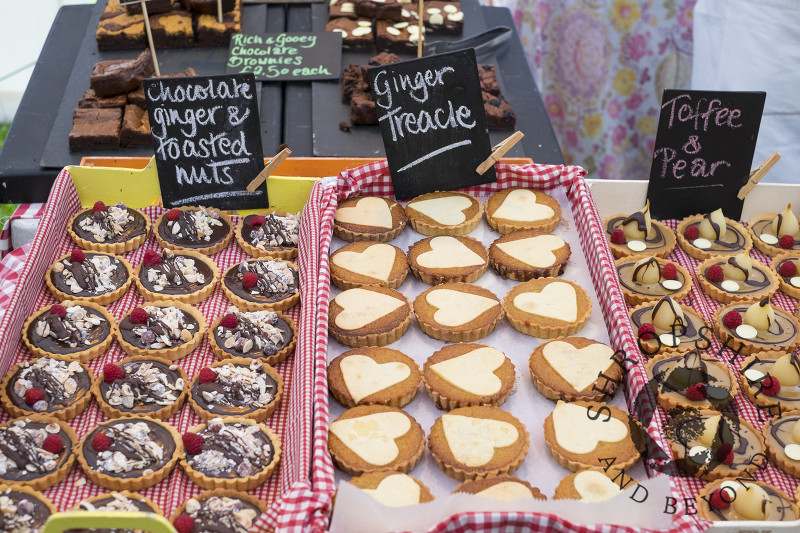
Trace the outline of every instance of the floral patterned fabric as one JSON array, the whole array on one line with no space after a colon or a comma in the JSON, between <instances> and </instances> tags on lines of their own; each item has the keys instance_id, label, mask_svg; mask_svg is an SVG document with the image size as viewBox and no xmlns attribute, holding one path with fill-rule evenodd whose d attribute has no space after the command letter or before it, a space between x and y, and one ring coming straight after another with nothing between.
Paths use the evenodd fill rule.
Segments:
<instances>
[{"instance_id":1,"label":"floral patterned fabric","mask_svg":"<svg viewBox=\"0 0 800 533\"><path fill-rule=\"evenodd\" d=\"M511 9L530 65L543 98L567 164L584 166L592 178L615 179L647 179L649 175L663 88L688 88L691 76L693 12L696 0L493 0L492 5L505 5Z\"/></svg>"}]
</instances>

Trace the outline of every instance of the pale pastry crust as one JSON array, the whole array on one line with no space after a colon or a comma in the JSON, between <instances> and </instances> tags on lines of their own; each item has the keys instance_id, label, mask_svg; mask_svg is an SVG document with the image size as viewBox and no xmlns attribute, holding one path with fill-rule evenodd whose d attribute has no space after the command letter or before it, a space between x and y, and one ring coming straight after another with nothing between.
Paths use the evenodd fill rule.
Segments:
<instances>
[{"instance_id":1,"label":"pale pastry crust","mask_svg":"<svg viewBox=\"0 0 800 533\"><path fill-rule=\"evenodd\" d=\"M789 260L800 262L800 254L794 252L790 253L782 253L774 256L771 265L774 274L778 281L780 290L785 294L796 299L800 299L800 287L795 287L780 274L779 268L782 262Z\"/></svg>"},{"instance_id":2,"label":"pale pastry crust","mask_svg":"<svg viewBox=\"0 0 800 533\"><path fill-rule=\"evenodd\" d=\"M696 498L696 503L699 516L705 520L716 521L721 521L711 511L707 502L711 500L711 496L714 491L720 488L725 479L721 479L708 484L700 490ZM790 509L795 519L800 518L800 509L796 503L784 492L778 488L760 481L753 481L749 479L745 483L757 485L763 487L768 487L778 495ZM757 525L760 522L750 522ZM753 528L757 530L761 528L757 527ZM776 523L770 521L769 523Z\"/></svg>"},{"instance_id":3,"label":"pale pastry crust","mask_svg":"<svg viewBox=\"0 0 800 533\"><path fill-rule=\"evenodd\" d=\"M464 209L466 219L459 224L449 225L440 223L412 208L406 207L409 225L419 233L428 236L453 235L466 235L478 226L484 211L483 205L474 197L468 194L452 191L439 191L415 197L408 203L452 196L457 196L469 199L472 205Z\"/></svg>"},{"instance_id":4,"label":"pale pastry crust","mask_svg":"<svg viewBox=\"0 0 800 533\"><path fill-rule=\"evenodd\" d=\"M502 250L499 245L510 242L549 234L539 232L532 230L519 230L502 236L494 241L489 247L489 259L492 267L502 278L518 281L526 281L537 278L546 277L556 277L564 273L571 255L571 246L562 239L563 245L553 250L554 260L550 265L540 267L530 265Z\"/></svg>"},{"instance_id":5,"label":"pale pastry crust","mask_svg":"<svg viewBox=\"0 0 800 533\"><path fill-rule=\"evenodd\" d=\"M70 237L81 249L117 255L138 249L141 245L145 243L149 235L151 227L151 222L148 216L140 210L134 210L145 219L145 230L143 234L132 238L122 242L114 243L98 243L81 238L72 229L74 221L82 214L93 209L91 207L80 211L70 218L66 225L67 231Z\"/></svg>"},{"instance_id":6,"label":"pale pastry crust","mask_svg":"<svg viewBox=\"0 0 800 533\"><path fill-rule=\"evenodd\" d=\"M137 288L141 295L149 302L170 300L182 302L188 304L198 304L210 296L215 289L220 276L218 266L206 255L184 249L178 250L173 250L176 255L188 257L207 266L211 271L212 280L199 290L186 294L165 294L148 290L141 281L140 277L143 268L150 268L142 262L136 269L134 276Z\"/></svg>"},{"instance_id":7,"label":"pale pastry crust","mask_svg":"<svg viewBox=\"0 0 800 533\"><path fill-rule=\"evenodd\" d=\"M26 319L22 329L22 339L35 358L46 357L68 361L75 361L86 362L102 355L110 348L114 340L116 333L116 323L113 317L104 306L92 302L63 300L60 305L67 307L74 305L90 308L96 311L106 320L109 325L109 333L103 341L84 350L67 354L61 354L53 352L49 352L36 346L28 338L26 333L33 322L43 313L49 310L51 306L43 307Z\"/></svg>"},{"instance_id":8,"label":"pale pastry crust","mask_svg":"<svg viewBox=\"0 0 800 533\"><path fill-rule=\"evenodd\" d=\"M368 346L384 346L396 341L404 335L411 323L411 307L405 296L393 289L377 286L365 287L365 289L387 295L403 302L401 306L393 311L362 327L355 330L345 330L337 326L335 322L337 315L345 310L333 298L330 302L329 313L329 334L340 343L354 348Z\"/></svg>"},{"instance_id":9,"label":"pale pastry crust","mask_svg":"<svg viewBox=\"0 0 800 533\"><path fill-rule=\"evenodd\" d=\"M274 355L268 357L258 358L272 367L284 361L294 350L297 342L297 327L292 319L280 312L275 311L279 318L285 322L290 328L292 332L292 339L284 348ZM225 314L218 317L211 325L208 330L208 340L212 351L219 361L234 357L220 346L217 342L214 332L220 324Z\"/></svg>"},{"instance_id":10,"label":"pale pastry crust","mask_svg":"<svg viewBox=\"0 0 800 533\"><path fill-rule=\"evenodd\" d=\"M361 253L377 243L373 241L358 241L347 244L332 253L329 263L331 280L334 286L342 290L373 285L379 285L395 289L399 287L405 280L409 271L408 261L404 252L398 247L391 245L395 252L395 258L389 276L385 281L354 272L336 264L333 258L338 254L345 252L352 252Z\"/></svg>"},{"instance_id":11,"label":"pale pastry crust","mask_svg":"<svg viewBox=\"0 0 800 533\"><path fill-rule=\"evenodd\" d=\"M519 331L528 335L541 338L552 338L572 335L581 330L591 315L592 303L586 291L579 285L571 281L549 277L533 279L515 286L507 294L503 302L503 308L508 319L512 326ZM576 321L566 321L534 314L518 308L514 303L516 297L524 293L541 293L550 283L564 283L572 286L575 291L577 310Z\"/></svg>"},{"instance_id":12,"label":"pale pastry crust","mask_svg":"<svg viewBox=\"0 0 800 533\"><path fill-rule=\"evenodd\" d=\"M184 343L170 348L152 349L140 348L132 345L123 339L122 335L119 329L119 325L115 323L115 333L121 348L130 356L146 356L173 361L180 359L189 354L197 348L205 335L206 327L205 319L198 309L188 304L171 300L163 300L165 301L148 302L143 306L168 307L175 307L189 315L197 322L198 326L197 331L194 332L190 341ZM120 321L128 317L133 309L131 309L124 315Z\"/></svg>"},{"instance_id":13,"label":"pale pastry crust","mask_svg":"<svg viewBox=\"0 0 800 533\"><path fill-rule=\"evenodd\" d=\"M429 285L436 285L449 282L456 282L471 283L476 281L481 277L488 267L489 255L487 250L478 240L464 236L449 236L455 239L468 249L478 255L482 261L482 264L465 267L431 268L422 265L417 261L421 255L432 250L431 240L436 237L430 237L416 242L408 249L408 259L411 271L417 279Z\"/></svg>"},{"instance_id":14,"label":"pale pastry crust","mask_svg":"<svg viewBox=\"0 0 800 533\"><path fill-rule=\"evenodd\" d=\"M126 259L120 256L114 256L120 263L127 273L127 278L126 282L114 291L100 295L89 297L81 297L65 293L58 289L52 282L53 268L55 264L69 258L71 254L66 254L58 259L50 266L45 274L45 282L48 289L58 301L71 300L78 302L91 302L106 306L116 301L123 296L128 289L133 283L133 269Z\"/></svg>"},{"instance_id":15,"label":"pale pastry crust","mask_svg":"<svg viewBox=\"0 0 800 533\"><path fill-rule=\"evenodd\" d=\"M628 305L635 306L645 303L658 301L665 296L669 296L677 302L683 300L689 293L693 285L692 277L688 270L676 262L670 261L658 256L634 255L622 257L616 260L615 264L625 300ZM633 290L627 286L623 281L619 269L626 265L634 264L640 260L652 258L658 262L662 269L665 265L670 264L674 265L678 274L677 278L683 277L684 282L683 287L677 291L652 296L643 294Z\"/></svg>"},{"instance_id":16,"label":"pale pastry crust","mask_svg":"<svg viewBox=\"0 0 800 533\"><path fill-rule=\"evenodd\" d=\"M400 351L382 347L361 347L343 353L329 363L327 376L328 380L329 390L336 400L345 407L350 408L360 405L373 405L377 404L400 408L411 402L416 395L421 381L421 376L419 368L415 361ZM400 362L409 367L409 376L403 380L379 391L374 392L356 402L349 391L340 363L347 357L356 354L368 357L380 365L392 362Z\"/></svg>"},{"instance_id":17,"label":"pale pastry crust","mask_svg":"<svg viewBox=\"0 0 800 533\"><path fill-rule=\"evenodd\" d=\"M504 315L499 299L490 291L480 286L464 283L449 283L434 286L419 294L414 301L414 313L417 318L419 327L424 333L433 338L450 342L472 342L488 336L495 328ZM426 300L428 294L439 289L447 289L479 296L497 301L498 305L491 307L467 323L456 326L446 326L437 322L435 316L437 309Z\"/></svg>"},{"instance_id":18,"label":"pale pastry crust","mask_svg":"<svg viewBox=\"0 0 800 533\"><path fill-rule=\"evenodd\" d=\"M338 221L334 219L333 231L335 236L348 242L363 241L389 242L399 236L407 224L408 220L405 210L400 204L392 200L385 198L381 198L387 203L392 219L392 228L379 228L375 226L363 225ZM365 197L356 197L347 199L339 203L336 209L351 207L357 204L357 201Z\"/></svg>"},{"instance_id":19,"label":"pale pastry crust","mask_svg":"<svg viewBox=\"0 0 800 533\"><path fill-rule=\"evenodd\" d=\"M245 492L221 488L207 490L193 497L196 500L202 504L202 502L216 496L220 498L233 498L245 501L259 509L263 515L266 511L266 505L259 499ZM175 511L170 518L170 522L174 522L176 518L185 512L186 506L185 500Z\"/></svg>"},{"instance_id":20,"label":"pale pastry crust","mask_svg":"<svg viewBox=\"0 0 800 533\"><path fill-rule=\"evenodd\" d=\"M264 310L277 311L284 311L289 309L300 303L301 298L299 286L294 294L288 297L278 301L269 303L258 302L242 298L229 289L224 279L231 270L239 267L239 262L228 269L221 279L220 284L225 295L232 304L241 310L252 311ZM289 267L293 269L295 272L299 272L298 266L294 263L286 261ZM298 285L299 283L299 275L298 277Z\"/></svg>"},{"instance_id":21,"label":"pale pastry crust","mask_svg":"<svg viewBox=\"0 0 800 533\"><path fill-rule=\"evenodd\" d=\"M794 325L796 334L793 339L782 344L777 344L767 345L735 336L730 331L722 322L724 315L734 307L738 307L747 306L756 302L743 301L726 305L716 310L713 317L714 332L723 344L731 347L741 355L749 356L749 355L772 351L778 351L793 352L800 344L800 320L794 315L776 306L772 306L775 314L791 321Z\"/></svg>"},{"instance_id":22,"label":"pale pastry crust","mask_svg":"<svg viewBox=\"0 0 800 533\"><path fill-rule=\"evenodd\" d=\"M194 247L190 248L184 247L166 240L160 235L159 230L162 224L166 224L167 220L166 216L167 210L160 216L154 230L154 235L158 243L162 248L166 249L195 252L209 257L225 249L232 239L234 225L228 215L222 210L204 206L182 206L175 209L186 211L195 211L202 207L207 210L216 210L219 214L219 219L228 224L228 233L222 240L205 247Z\"/></svg>"},{"instance_id":23,"label":"pale pastry crust","mask_svg":"<svg viewBox=\"0 0 800 533\"><path fill-rule=\"evenodd\" d=\"M531 229L546 233L550 233L557 227L562 215L560 204L551 196L540 190L532 190L536 198L536 204L546 205L552 209L554 213L551 217L539 220L531 221L522 221L505 219L493 216L495 212L502 204L506 197L514 191L519 190L528 190L519 188L509 188L495 193L488 199L485 206L487 223L494 230L504 235L522 229Z\"/></svg>"},{"instance_id":24,"label":"pale pastry crust","mask_svg":"<svg viewBox=\"0 0 800 533\"><path fill-rule=\"evenodd\" d=\"M751 239L750 232L739 223L725 217L726 224L729 232L732 228L743 237L743 246L738 248L732 249L728 252L724 252L719 250L710 251L698 248L688 241L688 239L684 236L684 232L688 226L697 224L703 220L704 215L698 214L683 219L678 225L676 231L677 240L681 248L690 256L701 261L717 256L730 257L743 252L748 253L753 245L753 240Z\"/></svg>"},{"instance_id":25,"label":"pale pastry crust","mask_svg":"<svg viewBox=\"0 0 800 533\"><path fill-rule=\"evenodd\" d=\"M715 285L709 280L705 274L707 269L716 264L725 263L728 258L712 257L700 263L696 269L696 277L700 286L705 293L715 300L722 303L728 303L747 300L760 299L774 294L778 289L778 276L767 267L754 259L753 262L753 269L757 269L764 274L765 278L769 281L769 285L759 291L742 294L726 291Z\"/></svg>"},{"instance_id":26,"label":"pale pastry crust","mask_svg":"<svg viewBox=\"0 0 800 533\"><path fill-rule=\"evenodd\" d=\"M235 227L234 232L235 238L240 247L251 257L258 258L276 258L286 260L292 260L298 256L298 250L299 246L289 247L283 247L279 250L263 250L254 246L245 240L242 233L244 226L244 216L242 219ZM267 210L260 214L264 216L273 215L283 217L292 214L287 212L278 210Z\"/></svg>"},{"instance_id":27,"label":"pale pastry crust","mask_svg":"<svg viewBox=\"0 0 800 533\"><path fill-rule=\"evenodd\" d=\"M50 416L62 421L67 421L73 419L84 411L92 401L93 392L91 385L94 379L92 374L87 366L81 363L81 367L88 377L90 386L78 400L63 409L40 414ZM17 364L8 371L0 383L0 402L13 418L29 417L37 413L32 410L25 410L16 405L11 399L8 393L8 389L11 380L17 373L21 364Z\"/></svg>"}]
</instances>

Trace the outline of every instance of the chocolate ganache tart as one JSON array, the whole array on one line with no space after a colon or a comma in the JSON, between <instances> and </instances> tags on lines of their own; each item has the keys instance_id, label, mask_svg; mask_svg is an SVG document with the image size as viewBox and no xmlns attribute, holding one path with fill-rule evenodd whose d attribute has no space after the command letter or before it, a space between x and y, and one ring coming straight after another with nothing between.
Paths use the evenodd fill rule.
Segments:
<instances>
[{"instance_id":1,"label":"chocolate ganache tart","mask_svg":"<svg viewBox=\"0 0 800 533\"><path fill-rule=\"evenodd\" d=\"M700 214L691 216L684 219L679 223L676 232L679 245L689 255L699 260L703 261L715 256L723 256L728 257L737 255L743 252L748 253L752 247L752 240L747 230L740 224L723 216L721 208L715 211L704 215Z\"/></svg>"},{"instance_id":2,"label":"chocolate ganache tart","mask_svg":"<svg viewBox=\"0 0 800 533\"><path fill-rule=\"evenodd\" d=\"M91 390L92 375L87 367L76 361L69 362L47 357L43 357L35 360L23 362L12 368L6 375L0 385L0 400L7 411L14 417L21 417L36 413L43 413L61 420L69 420L79 415L91 402L92 397Z\"/></svg>"},{"instance_id":3,"label":"chocolate ganache tart","mask_svg":"<svg viewBox=\"0 0 800 533\"><path fill-rule=\"evenodd\" d=\"M269 211L264 215L247 215L237 227L235 233L236 239L242 249L252 257L270 257L288 260L297 257L300 225L300 214L295 214L278 211Z\"/></svg>"},{"instance_id":4,"label":"chocolate ganache tart","mask_svg":"<svg viewBox=\"0 0 800 533\"><path fill-rule=\"evenodd\" d=\"M136 355L156 357L169 360L177 360L191 353L200 343L205 332L205 319L197 309L189 305L175 301L158 301L133 309L124 316L117 326L117 335L119 344L128 355Z\"/></svg>"},{"instance_id":5,"label":"chocolate ganache tart","mask_svg":"<svg viewBox=\"0 0 800 533\"><path fill-rule=\"evenodd\" d=\"M126 491L119 491L102 494L88 498L74 507L73 510L78 511L103 512L147 512L161 515L163 514L156 504L147 498L137 493ZM131 530L109 529L71 529L69 533L135 533Z\"/></svg>"},{"instance_id":6,"label":"chocolate ganache tart","mask_svg":"<svg viewBox=\"0 0 800 533\"><path fill-rule=\"evenodd\" d=\"M666 296L670 296L674 301L680 301L688 295L692 286L692 278L688 271L680 265L655 256L626 256L615 261L617 272L626 302L630 305L638 305L643 303L656 301Z\"/></svg>"},{"instance_id":7,"label":"chocolate ganache tart","mask_svg":"<svg viewBox=\"0 0 800 533\"><path fill-rule=\"evenodd\" d=\"M59 300L89 301L102 305L107 305L121 298L133 282L132 269L130 265L124 258L109 254L97 252L84 252L79 249L75 249L71 253L60 258L52 264L45 275L45 281L48 288L55 298Z\"/></svg>"},{"instance_id":8,"label":"chocolate ganache tart","mask_svg":"<svg viewBox=\"0 0 800 533\"><path fill-rule=\"evenodd\" d=\"M67 225L67 231L74 242L82 249L113 254L120 254L137 249L146 241L150 228L150 220L146 215L121 203L106 207L104 203L99 201L91 208L83 210L72 217Z\"/></svg>"},{"instance_id":9,"label":"chocolate ganache tart","mask_svg":"<svg viewBox=\"0 0 800 533\"><path fill-rule=\"evenodd\" d=\"M245 309L249 311L266 310L281 311L289 309L300 302L299 277L297 265L290 262L277 259L253 259L236 264L229 268L223 277L222 282L223 291L232 304L241 309Z\"/></svg>"},{"instance_id":10,"label":"chocolate ganache tart","mask_svg":"<svg viewBox=\"0 0 800 533\"><path fill-rule=\"evenodd\" d=\"M643 209L630 215L613 215L603 220L609 240L611 251L615 258L643 254L666 258L675 247L675 236L672 230L660 222L651 220L649 209L649 201L647 201Z\"/></svg>"},{"instance_id":11,"label":"chocolate ganache tart","mask_svg":"<svg viewBox=\"0 0 800 533\"><path fill-rule=\"evenodd\" d=\"M184 250L174 251L165 248L160 253L150 250L146 251L142 264L137 268L135 277L137 288L144 298L149 301L168 300L174 300L189 304L196 304L207 298L214 290L219 277L219 272L216 264L205 255Z\"/></svg>"},{"instance_id":12,"label":"chocolate ganache tart","mask_svg":"<svg viewBox=\"0 0 800 533\"><path fill-rule=\"evenodd\" d=\"M220 360L235 357L264 360L268 365L275 365L286 359L296 345L296 327L290 318L277 311L241 311L231 305L226 313L213 322L209 330L209 341L213 352Z\"/></svg>"},{"instance_id":13,"label":"chocolate ganache tart","mask_svg":"<svg viewBox=\"0 0 800 533\"><path fill-rule=\"evenodd\" d=\"M113 317L103 306L90 302L75 302L67 300L41 309L28 318L23 326L22 340L35 357L50 357L67 360L88 361L103 354L113 344L115 324Z\"/></svg>"},{"instance_id":14,"label":"chocolate ganache tart","mask_svg":"<svg viewBox=\"0 0 800 533\"><path fill-rule=\"evenodd\" d=\"M231 240L233 226L229 218L223 211L208 207L181 207L166 211L159 219L154 232L159 245L166 249L176 249L193 251L210 256L223 250Z\"/></svg>"},{"instance_id":15,"label":"chocolate ganache tart","mask_svg":"<svg viewBox=\"0 0 800 533\"><path fill-rule=\"evenodd\" d=\"M220 489L206 491L185 501L170 518L173 523L180 521L186 523L187 519L180 517L187 516L192 520L193 526L190 533L247 533L252 530L253 525L266 510L265 506L260 500L243 492Z\"/></svg>"},{"instance_id":16,"label":"chocolate ganache tart","mask_svg":"<svg viewBox=\"0 0 800 533\"><path fill-rule=\"evenodd\" d=\"M40 493L22 485L12 485L0 484L0 530L10 532L40 533L49 517L57 511L54 505Z\"/></svg>"}]
</instances>

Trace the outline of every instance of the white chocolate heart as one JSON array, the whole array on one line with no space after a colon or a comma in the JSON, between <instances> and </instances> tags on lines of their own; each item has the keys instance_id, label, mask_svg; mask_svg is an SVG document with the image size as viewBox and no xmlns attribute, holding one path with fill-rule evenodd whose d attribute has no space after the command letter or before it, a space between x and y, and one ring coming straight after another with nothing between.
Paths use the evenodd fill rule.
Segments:
<instances>
[{"instance_id":1,"label":"white chocolate heart","mask_svg":"<svg viewBox=\"0 0 800 533\"><path fill-rule=\"evenodd\" d=\"M366 493L379 502L390 507L398 507L420 503L420 487L411 477L405 474L393 474L383 479L375 489L363 489Z\"/></svg>"},{"instance_id":2,"label":"white chocolate heart","mask_svg":"<svg viewBox=\"0 0 800 533\"><path fill-rule=\"evenodd\" d=\"M441 325L452 327L464 325L475 319L487 310L499 305L498 301L479 295L448 289L435 289L427 294L426 301L438 309L434 314L434 320Z\"/></svg>"},{"instance_id":3,"label":"white chocolate heart","mask_svg":"<svg viewBox=\"0 0 800 533\"><path fill-rule=\"evenodd\" d=\"M598 378L598 374L608 369L615 362L611 359L615 351L604 344L592 344L579 349L566 342L560 341L551 341L544 346L543 353L544 358L555 371L577 391L582 391L591 386Z\"/></svg>"},{"instance_id":4,"label":"white chocolate heart","mask_svg":"<svg viewBox=\"0 0 800 533\"><path fill-rule=\"evenodd\" d=\"M528 238L520 239L497 243L497 247L502 251L515 259L534 267L539 268L543 268L551 266L555 263L556 257L553 251L557 250L565 245L565 241L559 237L551 234L547 234Z\"/></svg>"},{"instance_id":5,"label":"white chocolate heart","mask_svg":"<svg viewBox=\"0 0 800 533\"><path fill-rule=\"evenodd\" d=\"M350 207L341 207L336 210L334 217L335 220L343 223L348 223L367 226L372 226L389 229L393 227L392 220L392 214L389 206L384 199L376 197L363 197L358 200L354 206Z\"/></svg>"},{"instance_id":6,"label":"white chocolate heart","mask_svg":"<svg viewBox=\"0 0 800 533\"><path fill-rule=\"evenodd\" d=\"M344 309L336 317L334 321L339 328L346 330L354 330L359 329L373 322L403 306L405 302L394 297L378 292L360 288L354 288L342 292L333 300Z\"/></svg>"},{"instance_id":7,"label":"white chocolate heart","mask_svg":"<svg viewBox=\"0 0 800 533\"><path fill-rule=\"evenodd\" d=\"M330 431L337 437L351 450L364 461L377 466L387 465L397 458L399 451L395 439L403 436L411 429L410 419L405 414L397 412L380 412L360 417L341 419L333 422L330 426Z\"/></svg>"},{"instance_id":8,"label":"white chocolate heart","mask_svg":"<svg viewBox=\"0 0 800 533\"><path fill-rule=\"evenodd\" d=\"M532 498L532 492L523 484L511 481L505 481L494 485L475 494L482 497L500 501L509 501L521 498Z\"/></svg>"},{"instance_id":9,"label":"white chocolate heart","mask_svg":"<svg viewBox=\"0 0 800 533\"><path fill-rule=\"evenodd\" d=\"M555 212L551 207L537 203L536 193L528 189L515 189L508 194L504 199L502 203L492 215L495 218L521 222L531 222L548 219L554 216Z\"/></svg>"},{"instance_id":10,"label":"white chocolate heart","mask_svg":"<svg viewBox=\"0 0 800 533\"><path fill-rule=\"evenodd\" d=\"M380 364L371 358L360 354L352 354L341 360L340 366L345 384L354 402L358 403L364 398L405 380L411 373L411 369L405 364L401 362L389 362Z\"/></svg>"},{"instance_id":11,"label":"white chocolate heart","mask_svg":"<svg viewBox=\"0 0 800 533\"><path fill-rule=\"evenodd\" d=\"M567 322L573 322L577 320L577 293L572 285L562 282L551 282L543 288L541 292L524 292L517 295L513 301L514 306L525 312Z\"/></svg>"},{"instance_id":12,"label":"white chocolate heart","mask_svg":"<svg viewBox=\"0 0 800 533\"><path fill-rule=\"evenodd\" d=\"M573 480L574 487L580 496L580 501L587 502L600 502L607 501L621 492L620 487L600 471L586 470L577 474Z\"/></svg>"},{"instance_id":13,"label":"white chocolate heart","mask_svg":"<svg viewBox=\"0 0 800 533\"><path fill-rule=\"evenodd\" d=\"M462 223L467 219L463 211L472 205L472 199L457 195L447 196L417 201L413 201L407 205L407 209L412 209L432 219L440 224L454 226Z\"/></svg>"},{"instance_id":14,"label":"white chocolate heart","mask_svg":"<svg viewBox=\"0 0 800 533\"><path fill-rule=\"evenodd\" d=\"M589 412L589 408L575 404L559 401L552 413L556 441L564 450L577 454L586 454L595 450L600 442L618 442L628 437L629 433L628 427L621 421L615 418L609 418L606 412L601 413L595 408ZM596 418L589 418L590 414Z\"/></svg>"},{"instance_id":15,"label":"white chocolate heart","mask_svg":"<svg viewBox=\"0 0 800 533\"><path fill-rule=\"evenodd\" d=\"M369 246L361 252L350 251L346 250L333 255L332 260L333 264L355 273L383 281L387 280L392 270L396 256L396 249L390 245L383 243L377 243Z\"/></svg>"},{"instance_id":16,"label":"white chocolate heart","mask_svg":"<svg viewBox=\"0 0 800 533\"><path fill-rule=\"evenodd\" d=\"M445 360L430 366L432 370L455 386L470 393L482 396L489 396L500 391L502 385L501 381L493 372L502 365L505 360L504 354L498 350L490 347L481 347L451 359Z\"/></svg>"},{"instance_id":17,"label":"white chocolate heart","mask_svg":"<svg viewBox=\"0 0 800 533\"><path fill-rule=\"evenodd\" d=\"M420 254L417 258L417 263L421 266L428 268L457 268L481 265L485 262L480 256L457 239L450 236L438 236L430 239L430 244L431 250Z\"/></svg>"},{"instance_id":18,"label":"white chocolate heart","mask_svg":"<svg viewBox=\"0 0 800 533\"><path fill-rule=\"evenodd\" d=\"M476 418L459 415L446 414L441 417L446 440L455 460L469 467L476 467L484 465L490 462L494 456L496 448L506 447L515 443L519 437L519 433L516 427L510 423L493 419Z\"/></svg>"}]
</instances>

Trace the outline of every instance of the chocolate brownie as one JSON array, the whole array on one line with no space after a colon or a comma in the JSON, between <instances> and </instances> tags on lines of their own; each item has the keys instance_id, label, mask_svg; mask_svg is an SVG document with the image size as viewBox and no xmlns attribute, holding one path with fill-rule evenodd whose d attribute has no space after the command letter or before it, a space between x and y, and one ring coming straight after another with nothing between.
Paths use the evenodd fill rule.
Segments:
<instances>
[{"instance_id":1,"label":"chocolate brownie","mask_svg":"<svg viewBox=\"0 0 800 533\"><path fill-rule=\"evenodd\" d=\"M150 23L154 45L158 48L185 48L194 46L194 33L192 25L193 21L191 13L183 10L177 10L150 16Z\"/></svg>"},{"instance_id":2,"label":"chocolate brownie","mask_svg":"<svg viewBox=\"0 0 800 533\"><path fill-rule=\"evenodd\" d=\"M417 25L412 25L407 22L399 22L395 23L388 21L376 21L376 47L378 50L396 53L415 53L417 49L419 38L419 29Z\"/></svg>"},{"instance_id":3,"label":"chocolate brownie","mask_svg":"<svg viewBox=\"0 0 800 533\"><path fill-rule=\"evenodd\" d=\"M151 76L154 72L154 64L149 50L145 50L136 59L114 60L101 61L95 64L90 79L90 86L98 97L105 97L127 93L139 87L143 79Z\"/></svg>"},{"instance_id":4,"label":"chocolate brownie","mask_svg":"<svg viewBox=\"0 0 800 533\"><path fill-rule=\"evenodd\" d=\"M83 96L79 101L78 108L123 108L126 104L126 95L119 95L103 98L99 98L91 88L85 92Z\"/></svg>"},{"instance_id":5,"label":"chocolate brownie","mask_svg":"<svg viewBox=\"0 0 800 533\"><path fill-rule=\"evenodd\" d=\"M117 0L109 0L105 10L101 17L96 33L97 46L100 50L141 49L147 47L147 40L144 25L144 18L142 14L130 14L118 4Z\"/></svg>"},{"instance_id":6,"label":"chocolate brownie","mask_svg":"<svg viewBox=\"0 0 800 533\"><path fill-rule=\"evenodd\" d=\"M336 31L341 33L343 38L343 48L352 51L367 51L371 49L373 41L373 36L372 21L364 18L353 20L346 18L337 18L329 21L326 25L326 31Z\"/></svg>"},{"instance_id":7,"label":"chocolate brownie","mask_svg":"<svg viewBox=\"0 0 800 533\"><path fill-rule=\"evenodd\" d=\"M401 61L400 57L394 54L386 52L382 52L377 55L370 58L368 62L370 66L383 66L387 65Z\"/></svg>"},{"instance_id":8,"label":"chocolate brownie","mask_svg":"<svg viewBox=\"0 0 800 533\"><path fill-rule=\"evenodd\" d=\"M478 74L479 74L481 90L494 95L500 95L501 93L494 68L494 65L490 64L478 64Z\"/></svg>"},{"instance_id":9,"label":"chocolate brownie","mask_svg":"<svg viewBox=\"0 0 800 533\"><path fill-rule=\"evenodd\" d=\"M435 33L440 34L447 34L458 35L462 34L463 28L464 15L461 9L460 1L445 1L431 0L424 3L424 8L423 21L426 28Z\"/></svg>"},{"instance_id":10,"label":"chocolate brownie","mask_svg":"<svg viewBox=\"0 0 800 533\"><path fill-rule=\"evenodd\" d=\"M329 19L344 18L356 19L358 17L355 13L355 4L354 0L331 0L329 8Z\"/></svg>"},{"instance_id":11,"label":"chocolate brownie","mask_svg":"<svg viewBox=\"0 0 800 533\"><path fill-rule=\"evenodd\" d=\"M147 8L148 15L152 15L170 11L174 8L173 0L148 0L146 8ZM137 2L124 5L124 7L129 14L141 14L142 12L141 3Z\"/></svg>"},{"instance_id":12,"label":"chocolate brownie","mask_svg":"<svg viewBox=\"0 0 800 533\"><path fill-rule=\"evenodd\" d=\"M353 125L378 125L378 119L375 102L372 98L370 93L358 92L352 95L350 103L350 120Z\"/></svg>"},{"instance_id":13,"label":"chocolate brownie","mask_svg":"<svg viewBox=\"0 0 800 533\"><path fill-rule=\"evenodd\" d=\"M387 2L384 0L355 0L355 14L360 17L379 20L386 20L397 21L401 20L403 7L400 3L392 2Z\"/></svg>"},{"instance_id":14,"label":"chocolate brownie","mask_svg":"<svg viewBox=\"0 0 800 533\"><path fill-rule=\"evenodd\" d=\"M194 13L203 14L207 14L216 16L218 13L218 4L217 0L188 0L188 9ZM221 0L223 13L229 12L235 9L236 5L236 0Z\"/></svg>"},{"instance_id":15,"label":"chocolate brownie","mask_svg":"<svg viewBox=\"0 0 800 533\"><path fill-rule=\"evenodd\" d=\"M482 92L485 114L486 114L487 126L489 130L514 130L516 123L516 117L511 106L502 95L493 95L486 92Z\"/></svg>"},{"instance_id":16,"label":"chocolate brownie","mask_svg":"<svg viewBox=\"0 0 800 533\"><path fill-rule=\"evenodd\" d=\"M122 147L147 147L151 146L151 134L148 113L143 109L135 105L127 105L125 109L120 135L120 143Z\"/></svg>"},{"instance_id":17,"label":"chocolate brownie","mask_svg":"<svg viewBox=\"0 0 800 533\"><path fill-rule=\"evenodd\" d=\"M363 65L350 65L343 71L341 80L342 92L342 103L349 103L351 99L352 94L356 92L369 92L369 86L366 69Z\"/></svg>"},{"instance_id":18,"label":"chocolate brownie","mask_svg":"<svg viewBox=\"0 0 800 533\"><path fill-rule=\"evenodd\" d=\"M118 108L79 108L74 111L73 118L73 126L69 136L69 146L70 152L112 149L118 149L120 145L120 130L122 118L122 110Z\"/></svg>"},{"instance_id":19,"label":"chocolate brownie","mask_svg":"<svg viewBox=\"0 0 800 533\"><path fill-rule=\"evenodd\" d=\"M206 14L201 14L195 18L197 46L205 47L228 46L231 36L235 33L241 33L241 9L240 0L235 0L235 8L224 13L222 23L218 22L215 9L214 15Z\"/></svg>"},{"instance_id":20,"label":"chocolate brownie","mask_svg":"<svg viewBox=\"0 0 800 533\"><path fill-rule=\"evenodd\" d=\"M143 85L138 88L127 95L127 103L141 107L142 109L146 109L146 103ZM183 73L173 74L158 76L152 76L155 78L163 78L186 77L197 76L196 71L191 67L186 69Z\"/></svg>"}]
</instances>

